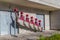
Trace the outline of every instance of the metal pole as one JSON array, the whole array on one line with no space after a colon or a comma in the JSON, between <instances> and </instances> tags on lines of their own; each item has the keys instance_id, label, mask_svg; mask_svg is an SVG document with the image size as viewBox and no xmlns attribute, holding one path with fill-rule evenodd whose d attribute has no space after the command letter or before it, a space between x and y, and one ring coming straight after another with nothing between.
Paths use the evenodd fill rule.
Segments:
<instances>
[{"instance_id":1,"label":"metal pole","mask_svg":"<svg viewBox=\"0 0 60 40\"><path fill-rule=\"evenodd\" d=\"M16 23L17 19L16 21L17 17L17 14L18 12L16 8L14 10L15 14L15 18L14 25L14 34L16 37L16 29L17 25Z\"/></svg>"},{"instance_id":2,"label":"metal pole","mask_svg":"<svg viewBox=\"0 0 60 40\"><path fill-rule=\"evenodd\" d=\"M10 15L12 21L12 12L10 12ZM11 23L10 25L10 36L11 34Z\"/></svg>"},{"instance_id":3,"label":"metal pole","mask_svg":"<svg viewBox=\"0 0 60 40\"><path fill-rule=\"evenodd\" d=\"M15 18L14 29L14 35L16 35L16 11L15 13Z\"/></svg>"}]
</instances>

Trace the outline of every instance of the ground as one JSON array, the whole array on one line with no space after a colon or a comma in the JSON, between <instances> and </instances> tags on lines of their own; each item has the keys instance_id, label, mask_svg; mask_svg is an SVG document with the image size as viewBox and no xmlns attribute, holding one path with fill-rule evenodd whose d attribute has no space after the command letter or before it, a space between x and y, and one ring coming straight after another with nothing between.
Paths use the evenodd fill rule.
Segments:
<instances>
[{"instance_id":1,"label":"ground","mask_svg":"<svg viewBox=\"0 0 60 40\"><path fill-rule=\"evenodd\" d=\"M12 35L8 35L0 36L0 40L37 40L38 39L40 35L49 36L50 36L55 33L59 33L59 31L55 31L51 30L53 31L49 31L37 32L27 32L22 34L22 33L15 36L14 35L10 36Z\"/></svg>"}]
</instances>

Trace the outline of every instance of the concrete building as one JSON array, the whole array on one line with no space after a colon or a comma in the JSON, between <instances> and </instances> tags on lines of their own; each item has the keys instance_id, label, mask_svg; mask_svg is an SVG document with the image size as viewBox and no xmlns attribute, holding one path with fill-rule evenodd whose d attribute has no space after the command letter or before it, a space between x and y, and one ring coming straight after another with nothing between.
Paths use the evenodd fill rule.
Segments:
<instances>
[{"instance_id":1,"label":"concrete building","mask_svg":"<svg viewBox=\"0 0 60 40\"><path fill-rule=\"evenodd\" d=\"M60 14L59 15L60 11L59 8L60 10L60 3L59 2L60 0L0 0L0 35L8 35L12 34L10 35L18 34L19 30L20 32L19 27L14 27L16 26L15 23L16 25L15 19L16 17L14 12L12 12L14 8L18 8L19 12L21 12L21 11L25 14L29 14L29 15L34 17L37 18L37 19L42 21L41 25L43 28L43 29L47 31L52 30L60 30L60 16L59 18Z\"/></svg>"}]
</instances>

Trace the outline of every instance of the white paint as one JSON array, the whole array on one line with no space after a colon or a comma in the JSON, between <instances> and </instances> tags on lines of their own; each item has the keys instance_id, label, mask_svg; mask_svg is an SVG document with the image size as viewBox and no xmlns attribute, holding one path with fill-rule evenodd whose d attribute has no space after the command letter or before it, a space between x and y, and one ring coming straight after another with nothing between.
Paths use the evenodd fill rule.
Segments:
<instances>
[{"instance_id":1,"label":"white paint","mask_svg":"<svg viewBox=\"0 0 60 40\"><path fill-rule=\"evenodd\" d=\"M45 14L45 30L50 30L50 25L49 18L49 14Z\"/></svg>"}]
</instances>

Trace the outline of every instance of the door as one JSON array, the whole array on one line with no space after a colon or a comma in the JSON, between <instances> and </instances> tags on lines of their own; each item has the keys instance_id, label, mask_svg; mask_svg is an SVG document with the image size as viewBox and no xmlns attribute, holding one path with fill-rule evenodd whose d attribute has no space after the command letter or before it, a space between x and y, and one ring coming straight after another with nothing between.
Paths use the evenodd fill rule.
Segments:
<instances>
[{"instance_id":1,"label":"door","mask_svg":"<svg viewBox=\"0 0 60 40\"><path fill-rule=\"evenodd\" d=\"M0 34L2 35L13 34L14 36L14 32L18 33L17 32L18 27L17 29L16 27L16 30L15 30L14 23L12 20L13 19L15 22L14 18L15 20L15 16L13 12L11 16L11 12L5 11L0 11ZM12 18L11 17L12 15Z\"/></svg>"},{"instance_id":2,"label":"door","mask_svg":"<svg viewBox=\"0 0 60 40\"><path fill-rule=\"evenodd\" d=\"M9 28L10 20L9 22L10 18L9 19L10 14L9 16L10 12L0 11L0 28L1 32L0 30L1 35L4 35L9 34Z\"/></svg>"}]
</instances>

